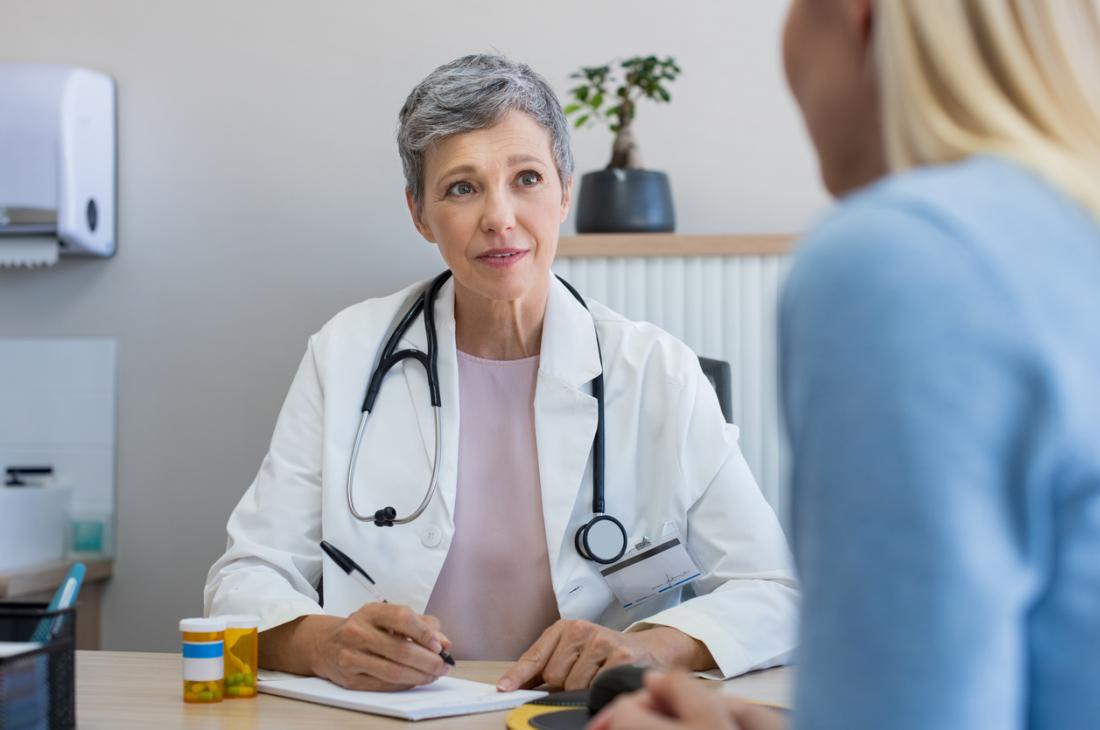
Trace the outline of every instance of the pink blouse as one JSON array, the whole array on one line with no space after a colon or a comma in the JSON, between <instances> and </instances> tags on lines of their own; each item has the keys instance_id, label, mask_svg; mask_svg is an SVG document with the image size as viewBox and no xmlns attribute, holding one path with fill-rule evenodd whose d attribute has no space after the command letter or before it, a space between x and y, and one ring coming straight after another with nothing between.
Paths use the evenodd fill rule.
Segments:
<instances>
[{"instance_id":1,"label":"pink blouse","mask_svg":"<svg viewBox=\"0 0 1100 730\"><path fill-rule=\"evenodd\" d=\"M485 360L458 351L460 428L454 539L425 611L441 620L443 632L455 643L451 654L462 660L515 660L537 639L541 632L559 618L555 594L552 587L542 507L534 422L534 395L539 362L538 356L508 361Z\"/></svg>"}]
</instances>

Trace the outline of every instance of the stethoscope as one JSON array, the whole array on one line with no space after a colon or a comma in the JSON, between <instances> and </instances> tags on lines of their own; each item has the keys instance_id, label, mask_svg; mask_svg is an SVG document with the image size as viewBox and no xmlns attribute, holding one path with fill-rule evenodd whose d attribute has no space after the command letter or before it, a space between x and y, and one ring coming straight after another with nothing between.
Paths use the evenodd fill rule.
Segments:
<instances>
[{"instance_id":1,"label":"stethoscope","mask_svg":"<svg viewBox=\"0 0 1100 730\"><path fill-rule=\"evenodd\" d=\"M415 299L395 325L383 348L376 366L371 375L362 405L359 423L347 471L346 489L349 510L357 520L373 522L377 527L409 524L424 512L437 490L441 449L441 402L437 361L438 352L434 313L434 303L439 291L452 274L449 270L437 276ZM394 507L387 506L367 516L358 512L353 501L353 482L365 426L387 373L397 364L406 359L417 360L426 370L431 404L433 408L435 441L432 469L428 490L418 507L405 517L398 517ZM597 427L593 445L593 517L578 529L575 535L575 546L581 557L603 564L614 563L626 553L627 533L621 522L605 512L604 485L604 384L602 358L597 331L596 336L601 369L592 382L592 393L597 401ZM427 353L412 349L396 350L397 346L414 321L422 312L427 343ZM575 299L588 310L585 300L567 281L558 277Z\"/></svg>"}]
</instances>

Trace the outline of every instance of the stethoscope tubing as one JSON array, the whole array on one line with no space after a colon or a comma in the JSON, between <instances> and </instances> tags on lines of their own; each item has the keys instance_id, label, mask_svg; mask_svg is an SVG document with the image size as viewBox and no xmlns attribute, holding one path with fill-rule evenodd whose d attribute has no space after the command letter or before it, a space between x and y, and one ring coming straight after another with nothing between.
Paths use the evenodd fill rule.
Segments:
<instances>
[{"instance_id":1,"label":"stethoscope tubing","mask_svg":"<svg viewBox=\"0 0 1100 730\"><path fill-rule=\"evenodd\" d=\"M434 424L434 455L432 472L428 490L419 506L406 517L387 520L388 524L399 525L408 524L416 519L424 512L438 489L439 468L441 453L441 406L433 406ZM346 493L349 510L358 521L377 521L378 514L365 515L357 511L353 497L353 478L366 423L370 415L370 411L363 411L361 414L353 448L348 467L346 482Z\"/></svg>"},{"instance_id":2,"label":"stethoscope tubing","mask_svg":"<svg viewBox=\"0 0 1100 730\"><path fill-rule=\"evenodd\" d=\"M390 333L367 387L346 475L346 495L349 511L358 521L373 522L380 527L407 524L417 519L427 508L437 491L441 453L441 399L438 372L438 348L434 309L434 302L439 290L451 275L449 270L442 273L419 295ZM385 376L393 366L405 359L416 359L426 371L434 417L434 455L429 488L418 507L408 515L399 518L391 506L378 510L372 515L364 515L356 509L353 496L354 477L365 428ZM604 384L602 350L597 336L596 341L601 369L592 382L592 394L597 402L597 429L593 445L593 518L578 530L575 540L578 551L582 556L601 564L612 564L624 554L626 546L626 530L618 520L605 513L604 482L605 456L605 437ZM588 529L600 521L611 521L622 533L622 543L616 555L604 557L594 555L588 547ZM427 343L426 353L411 349L396 351L401 338L419 314L423 314ZM561 277L557 277L579 303L588 311L588 306L577 290Z\"/></svg>"},{"instance_id":3,"label":"stethoscope tubing","mask_svg":"<svg viewBox=\"0 0 1100 730\"><path fill-rule=\"evenodd\" d=\"M600 373L592 380L592 394L597 402L597 438L594 439L593 452L593 499L592 510L595 515L603 514L605 508L604 485L604 469L605 453L604 444L605 424L604 401L604 386L602 348L597 336L596 343L601 368ZM558 279L587 311L588 307L580 293L569 283L559 275Z\"/></svg>"}]
</instances>

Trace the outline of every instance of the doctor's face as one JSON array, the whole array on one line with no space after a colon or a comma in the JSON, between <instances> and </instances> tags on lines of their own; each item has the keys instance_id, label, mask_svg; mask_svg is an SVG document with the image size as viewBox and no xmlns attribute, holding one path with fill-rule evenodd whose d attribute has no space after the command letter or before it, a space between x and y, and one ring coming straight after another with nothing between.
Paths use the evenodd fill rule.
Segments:
<instances>
[{"instance_id":1,"label":"doctor's face","mask_svg":"<svg viewBox=\"0 0 1100 730\"><path fill-rule=\"evenodd\" d=\"M419 209L407 193L407 201L418 231L430 242L437 244L458 286L492 301L513 301L546 295L550 267L556 252L560 225L568 213L571 179L563 188L554 163L549 134L524 112L510 111L494 127L458 134L443 140L425 153L423 197Z\"/></svg>"}]
</instances>

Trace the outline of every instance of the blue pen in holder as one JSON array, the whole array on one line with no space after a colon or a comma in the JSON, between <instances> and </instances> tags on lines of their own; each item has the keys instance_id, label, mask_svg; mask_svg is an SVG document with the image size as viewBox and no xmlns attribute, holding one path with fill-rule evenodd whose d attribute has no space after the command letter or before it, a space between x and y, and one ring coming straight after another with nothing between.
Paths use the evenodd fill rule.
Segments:
<instances>
[{"instance_id":1,"label":"blue pen in holder","mask_svg":"<svg viewBox=\"0 0 1100 730\"><path fill-rule=\"evenodd\" d=\"M76 608L51 609L45 603L0 603L0 728L48 728L52 730L75 728L75 673L74 660ZM50 626L50 632L44 641L37 642L32 638L44 621Z\"/></svg>"}]
</instances>

